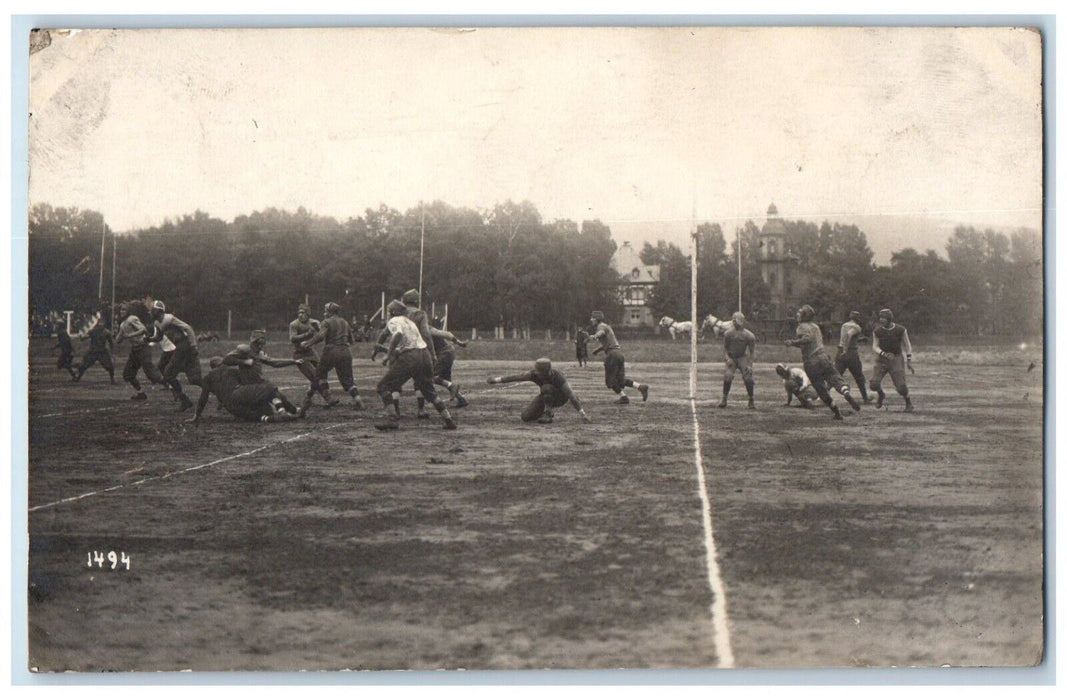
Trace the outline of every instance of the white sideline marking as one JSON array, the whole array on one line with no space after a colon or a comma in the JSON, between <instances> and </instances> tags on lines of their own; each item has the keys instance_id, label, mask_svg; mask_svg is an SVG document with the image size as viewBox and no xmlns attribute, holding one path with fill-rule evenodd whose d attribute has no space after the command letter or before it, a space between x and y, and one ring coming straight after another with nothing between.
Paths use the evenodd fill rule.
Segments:
<instances>
[{"instance_id":1,"label":"white sideline marking","mask_svg":"<svg viewBox=\"0 0 1067 700\"><path fill-rule=\"evenodd\" d=\"M141 402L137 402L129 401L129 402L117 404L110 406L55 413L45 414L38 416L31 416L31 420L82 414L85 413L116 410L125 407L142 407L147 405L149 401ZM293 386L277 387L281 391L298 388L305 385ZM42 393L49 390L42 390L38 392L31 392L31 397L33 393ZM192 387L197 385L188 385Z\"/></svg>"},{"instance_id":2,"label":"white sideline marking","mask_svg":"<svg viewBox=\"0 0 1067 700\"><path fill-rule=\"evenodd\" d=\"M312 434L348 425L348 423L341 423L320 428L287 439L265 445L246 452L214 460L210 462L156 476L148 477L135 481L85 493L29 508L27 512L32 512L126 488L164 479L195 471L226 462L249 456L273 447L302 439Z\"/></svg>"},{"instance_id":3,"label":"white sideline marking","mask_svg":"<svg viewBox=\"0 0 1067 700\"><path fill-rule=\"evenodd\" d=\"M694 452L702 509L708 580L714 598L710 608L714 632L715 647L718 655L718 668L733 668L734 658L730 638L726 607L725 588L720 573L717 558L717 552L713 537L710 501L707 491L700 440L700 429L696 407L696 398L690 400L694 432Z\"/></svg>"}]
</instances>

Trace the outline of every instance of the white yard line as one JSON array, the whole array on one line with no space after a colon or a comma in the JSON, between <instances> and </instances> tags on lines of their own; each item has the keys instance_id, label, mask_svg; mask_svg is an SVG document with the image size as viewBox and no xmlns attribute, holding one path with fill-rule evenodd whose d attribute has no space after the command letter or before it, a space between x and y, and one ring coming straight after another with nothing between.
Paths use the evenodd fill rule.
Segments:
<instances>
[{"instance_id":1,"label":"white yard line","mask_svg":"<svg viewBox=\"0 0 1067 700\"><path fill-rule=\"evenodd\" d=\"M29 508L27 512L32 512L123 489L173 477L249 456L280 445L302 439L316 433L344 426L351 423L342 423L323 427L282 440L268 444L246 452L218 459L205 463L156 476L148 477L135 481L85 493Z\"/></svg>"},{"instance_id":2,"label":"white yard line","mask_svg":"<svg viewBox=\"0 0 1067 700\"><path fill-rule=\"evenodd\" d=\"M719 668L731 668L735 665L729 631L726 603L725 587L719 570L718 557L713 535L710 500L708 494L701 446L700 429L695 398L690 398L690 404L694 431L693 436L694 453L702 510L708 581L713 597L710 609L714 634L714 639Z\"/></svg>"}]
</instances>

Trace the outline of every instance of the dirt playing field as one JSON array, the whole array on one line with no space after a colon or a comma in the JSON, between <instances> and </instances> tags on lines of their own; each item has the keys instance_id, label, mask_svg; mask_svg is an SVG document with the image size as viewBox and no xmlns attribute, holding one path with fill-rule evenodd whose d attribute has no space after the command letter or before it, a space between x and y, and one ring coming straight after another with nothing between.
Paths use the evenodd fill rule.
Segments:
<instances>
[{"instance_id":1,"label":"dirt playing field","mask_svg":"<svg viewBox=\"0 0 1067 700\"><path fill-rule=\"evenodd\" d=\"M239 423L211 403L200 426L187 425L167 392L149 389L149 401L130 402L126 386L110 385L99 366L77 384L55 369L47 340L31 344L29 513L29 667L41 670L709 668L722 661L716 640L685 362L650 362L682 353L681 343L646 341L635 352L628 374L653 386L648 404L613 405L600 363L579 369L561 340L556 363L567 375L595 423L583 426L572 407L559 408L553 425L522 425L518 415L537 389L532 384L486 385L488 375L523 371L542 348L512 345L514 359L469 359L462 349L454 371L471 398L471 406L455 412L460 429L441 431L438 419L414 419L414 397L404 396L401 431L375 431L370 420L377 407L372 388L383 371L358 346L357 385L375 409L358 413L345 404L326 411L319 400L307 420L275 425ZM717 410L723 365L710 361L701 365L697 407L712 527L725 592L726 629L737 667L952 666L1029 665L1041 661L1043 645L1042 366L1029 371L1021 354L923 349L910 380L918 412L905 414L888 380L888 411L869 405L840 424L822 407L788 409L772 363L762 362L756 372L758 410L746 410L743 384L736 378L730 409ZM295 369L265 371L297 401L306 387ZM89 564L91 551L128 554L130 567ZM230 348L226 342L202 350L202 358Z\"/></svg>"}]
</instances>

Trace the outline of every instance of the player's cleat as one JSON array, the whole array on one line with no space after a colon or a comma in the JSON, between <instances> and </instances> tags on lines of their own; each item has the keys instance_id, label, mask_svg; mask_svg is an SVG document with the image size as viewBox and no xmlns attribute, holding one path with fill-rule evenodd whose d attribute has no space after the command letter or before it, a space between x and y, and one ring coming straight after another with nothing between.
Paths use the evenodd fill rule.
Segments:
<instances>
[{"instance_id":1,"label":"player's cleat","mask_svg":"<svg viewBox=\"0 0 1067 700\"><path fill-rule=\"evenodd\" d=\"M399 429L399 418L394 414L386 412L378 416L374 423L375 428L382 431Z\"/></svg>"},{"instance_id":2,"label":"player's cleat","mask_svg":"<svg viewBox=\"0 0 1067 700\"><path fill-rule=\"evenodd\" d=\"M297 417L304 419L307 415L308 409L308 405L305 403L300 406L297 413Z\"/></svg>"},{"instance_id":3,"label":"player's cleat","mask_svg":"<svg viewBox=\"0 0 1067 700\"><path fill-rule=\"evenodd\" d=\"M750 398L748 401L748 408L752 410L754 410L756 407L754 400L754 399Z\"/></svg>"},{"instance_id":4,"label":"player's cleat","mask_svg":"<svg viewBox=\"0 0 1067 700\"><path fill-rule=\"evenodd\" d=\"M364 405L362 401L359 397L355 397L352 405L354 410L359 411L364 410Z\"/></svg>"},{"instance_id":5,"label":"player's cleat","mask_svg":"<svg viewBox=\"0 0 1067 700\"><path fill-rule=\"evenodd\" d=\"M458 426L454 419L447 415L444 419L443 429L450 430L454 430L458 429Z\"/></svg>"},{"instance_id":6,"label":"player's cleat","mask_svg":"<svg viewBox=\"0 0 1067 700\"><path fill-rule=\"evenodd\" d=\"M147 400L147 393L141 391L131 396L131 400L140 401Z\"/></svg>"},{"instance_id":7,"label":"player's cleat","mask_svg":"<svg viewBox=\"0 0 1067 700\"><path fill-rule=\"evenodd\" d=\"M833 420L837 420L839 421L843 420L843 416L838 408L834 407L833 410Z\"/></svg>"},{"instance_id":8,"label":"player's cleat","mask_svg":"<svg viewBox=\"0 0 1067 700\"><path fill-rule=\"evenodd\" d=\"M456 408L463 408L469 405L469 402L463 394L457 392L456 399Z\"/></svg>"},{"instance_id":9,"label":"player's cleat","mask_svg":"<svg viewBox=\"0 0 1067 700\"><path fill-rule=\"evenodd\" d=\"M727 408L727 399L723 398L720 402L717 407L720 408Z\"/></svg>"},{"instance_id":10,"label":"player's cleat","mask_svg":"<svg viewBox=\"0 0 1067 700\"><path fill-rule=\"evenodd\" d=\"M646 384L642 384L637 388L642 397L642 402L647 402L649 390L649 386Z\"/></svg>"},{"instance_id":11,"label":"player's cleat","mask_svg":"<svg viewBox=\"0 0 1067 700\"><path fill-rule=\"evenodd\" d=\"M613 403L620 405L625 405L630 403L628 396L622 395Z\"/></svg>"},{"instance_id":12,"label":"player's cleat","mask_svg":"<svg viewBox=\"0 0 1067 700\"><path fill-rule=\"evenodd\" d=\"M883 394L879 394L876 404L876 408L879 409L883 408L884 401L885 397Z\"/></svg>"},{"instance_id":13,"label":"player's cleat","mask_svg":"<svg viewBox=\"0 0 1067 700\"><path fill-rule=\"evenodd\" d=\"M872 400L870 396L865 396L863 399L863 404L868 404L872 403Z\"/></svg>"},{"instance_id":14,"label":"player's cleat","mask_svg":"<svg viewBox=\"0 0 1067 700\"><path fill-rule=\"evenodd\" d=\"M71 377L73 382L79 382L83 375L80 371Z\"/></svg>"},{"instance_id":15,"label":"player's cleat","mask_svg":"<svg viewBox=\"0 0 1067 700\"><path fill-rule=\"evenodd\" d=\"M421 410L417 412L416 417L418 419L427 419L430 417L428 413L424 410Z\"/></svg>"},{"instance_id":16,"label":"player's cleat","mask_svg":"<svg viewBox=\"0 0 1067 700\"><path fill-rule=\"evenodd\" d=\"M914 407L910 399L911 398L905 398L906 403L904 411L909 413L914 412Z\"/></svg>"},{"instance_id":17,"label":"player's cleat","mask_svg":"<svg viewBox=\"0 0 1067 700\"><path fill-rule=\"evenodd\" d=\"M184 394L181 396L181 400L178 412L183 412L194 406L193 402Z\"/></svg>"},{"instance_id":18,"label":"player's cleat","mask_svg":"<svg viewBox=\"0 0 1067 700\"><path fill-rule=\"evenodd\" d=\"M844 396L854 412L860 412L861 406L850 393Z\"/></svg>"}]
</instances>

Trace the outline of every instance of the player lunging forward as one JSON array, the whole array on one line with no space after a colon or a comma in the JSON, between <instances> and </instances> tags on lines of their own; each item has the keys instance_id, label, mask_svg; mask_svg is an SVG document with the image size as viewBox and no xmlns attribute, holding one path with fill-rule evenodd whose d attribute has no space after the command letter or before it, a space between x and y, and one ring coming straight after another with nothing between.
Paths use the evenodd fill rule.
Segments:
<instances>
[{"instance_id":1,"label":"player lunging forward","mask_svg":"<svg viewBox=\"0 0 1067 700\"><path fill-rule=\"evenodd\" d=\"M385 409L374 426L381 430L396 430L399 426L399 393L403 384L409 380L413 380L417 391L421 392L427 401L432 403L442 418L446 429L456 429L457 425L452 418L444 401L438 397L434 388L433 373L433 363L428 346L414 322L407 316L408 310L403 302L393 299L386 309L390 315L387 327L391 334L387 354L388 371L379 382L377 390Z\"/></svg>"},{"instance_id":2,"label":"player lunging forward","mask_svg":"<svg viewBox=\"0 0 1067 700\"><path fill-rule=\"evenodd\" d=\"M786 345L800 348L802 353L804 369L821 400L829 407L835 420L842 420L842 416L829 392L829 388L834 388L841 394L856 412L860 411L860 406L851 395L848 387L835 367L823 344L821 328L814 322L815 313L811 305L804 305L798 310L797 317L798 322L796 338L784 341Z\"/></svg>"},{"instance_id":3,"label":"player lunging forward","mask_svg":"<svg viewBox=\"0 0 1067 700\"><path fill-rule=\"evenodd\" d=\"M316 382L309 390L301 407L301 412L305 413L310 406L313 395L327 378L330 371L335 371L343 390L351 396L353 408L357 410L363 410L363 404L353 378L352 365L353 359L351 354L350 345L353 341L351 329L348 323L340 314L340 305L330 301L324 307L324 318L320 325L319 331L300 345L304 349L309 349L318 342L323 341L324 346L315 375Z\"/></svg>"},{"instance_id":4,"label":"player lunging forward","mask_svg":"<svg viewBox=\"0 0 1067 700\"><path fill-rule=\"evenodd\" d=\"M297 409L280 391L275 385L264 380L247 384L242 383L241 368L224 364L223 358L211 358L210 364L211 370L201 379L201 394L195 410L194 416L189 422L195 423L199 421L211 395L214 394L225 409L239 419L248 421L271 422L282 420L290 420L298 417ZM278 411L277 405L281 406L286 410Z\"/></svg>"},{"instance_id":5,"label":"player lunging forward","mask_svg":"<svg viewBox=\"0 0 1067 700\"><path fill-rule=\"evenodd\" d=\"M434 383L448 390L452 399L456 401L456 408L462 408L468 406L469 402L462 393L458 383L452 381L452 370L455 359L455 353L454 346L466 347L467 343L448 331L443 330L443 318L433 318L431 325L431 338L435 353L434 370ZM425 398L420 393L417 399L417 416L421 418L428 417L425 408Z\"/></svg>"},{"instance_id":6,"label":"player lunging forward","mask_svg":"<svg viewBox=\"0 0 1067 700\"><path fill-rule=\"evenodd\" d=\"M877 407L882 408L886 396L881 386L884 375L889 374L896 389L905 400L905 412L915 411L906 382L905 366L914 373L911 363L912 357L912 347L906 329L899 324L895 324L892 311L887 308L879 311L879 320L881 325L874 330L872 348L877 356L870 383L872 389L878 393Z\"/></svg>"},{"instance_id":7,"label":"player lunging forward","mask_svg":"<svg viewBox=\"0 0 1067 700\"><path fill-rule=\"evenodd\" d=\"M862 362L859 355L858 343L863 336L863 330L860 324L861 315L857 310L849 313L849 320L842 325L837 353L835 360L835 367L839 374L844 375L846 370L850 372L855 380L864 403L869 403L870 399L867 393L866 382L863 372Z\"/></svg>"},{"instance_id":8,"label":"player lunging forward","mask_svg":"<svg viewBox=\"0 0 1067 700\"><path fill-rule=\"evenodd\" d=\"M195 331L191 326L174 315L166 312L164 302L156 300L153 305L151 315L155 329L153 339L166 336L174 346L174 350L168 361L162 369L163 382L172 387L180 403L179 411L183 411L193 406L192 401L185 395L177 378L179 373L184 373L190 384L199 385L202 379Z\"/></svg>"},{"instance_id":9,"label":"player lunging forward","mask_svg":"<svg viewBox=\"0 0 1067 700\"><path fill-rule=\"evenodd\" d=\"M115 384L114 371L114 366L111 353L113 346L112 336L101 320L86 332L89 342L89 348L86 352L77 370L75 381L79 381L88 369L97 362L107 371L111 384Z\"/></svg>"},{"instance_id":10,"label":"player lunging forward","mask_svg":"<svg viewBox=\"0 0 1067 700\"><path fill-rule=\"evenodd\" d=\"M600 342L600 346L593 353L604 352L605 385L619 395L617 404L629 404L629 399L625 391L626 387L636 388L640 392L643 401L647 401L649 389L649 385L640 383L626 377L625 370L625 360L613 330L604 320L604 314L600 311L592 311L590 320L595 329L589 340Z\"/></svg>"},{"instance_id":11,"label":"player lunging forward","mask_svg":"<svg viewBox=\"0 0 1067 700\"><path fill-rule=\"evenodd\" d=\"M754 334L744 326L745 318L742 312L738 311L732 315L733 327L724 333L725 368L723 382L723 396L718 408L726 408L729 394L735 372L740 371L748 396L748 409L755 409L754 394L754 380L753 375L754 351L756 339Z\"/></svg>"},{"instance_id":12,"label":"player lunging forward","mask_svg":"<svg viewBox=\"0 0 1067 700\"><path fill-rule=\"evenodd\" d=\"M133 387L136 393L130 398L134 400L146 400L147 396L143 390L137 378L138 371L142 370L152 384L164 384L162 374L152 360L152 353L150 345L150 332L146 324L151 322L148 309L142 301L131 301L120 305L120 317L124 319L121 323L116 334L116 343L120 343L129 340L131 347L122 375L123 379Z\"/></svg>"},{"instance_id":13,"label":"player lunging forward","mask_svg":"<svg viewBox=\"0 0 1067 700\"><path fill-rule=\"evenodd\" d=\"M320 321L310 318L310 306L301 303L298 308L298 317L289 324L289 340L292 345L292 359L303 361L297 365L300 371L311 383L310 393L314 396L315 390L319 392L328 406L334 406L340 401L331 397L327 380L318 381L316 375L319 359L314 349L302 347L303 342L314 337L321 327Z\"/></svg>"},{"instance_id":14,"label":"player lunging forward","mask_svg":"<svg viewBox=\"0 0 1067 700\"><path fill-rule=\"evenodd\" d=\"M578 412L583 422L590 423L590 419L564 376L560 371L553 369L549 358L538 358L532 370L515 375L491 377L487 380L489 384L496 384L528 381L537 384L540 390L538 394L522 412L521 416L522 422L552 423L554 415L552 409L560 407L570 402Z\"/></svg>"}]
</instances>

